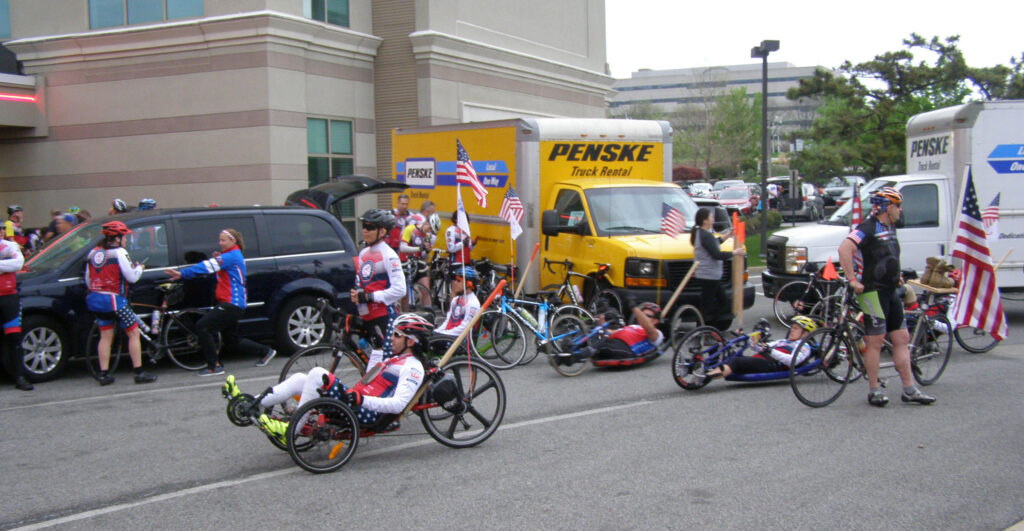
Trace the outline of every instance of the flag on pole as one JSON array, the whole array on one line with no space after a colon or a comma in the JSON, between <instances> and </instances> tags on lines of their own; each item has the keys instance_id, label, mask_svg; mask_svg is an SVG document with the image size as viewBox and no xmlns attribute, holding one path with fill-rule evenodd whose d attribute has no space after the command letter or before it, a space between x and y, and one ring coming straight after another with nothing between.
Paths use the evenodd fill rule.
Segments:
<instances>
[{"instance_id":1,"label":"flag on pole","mask_svg":"<svg viewBox=\"0 0 1024 531\"><path fill-rule=\"evenodd\" d=\"M685 228L685 221L680 211L676 209L668 204L663 202L661 222L661 232L674 237L678 234L683 232Z\"/></svg>"},{"instance_id":2,"label":"flag on pole","mask_svg":"<svg viewBox=\"0 0 1024 531\"><path fill-rule=\"evenodd\" d=\"M982 213L982 221L985 228L987 240L999 239L999 232L998 228L999 216L999 210L1000 194L998 192L990 204Z\"/></svg>"},{"instance_id":3,"label":"flag on pole","mask_svg":"<svg viewBox=\"0 0 1024 531\"><path fill-rule=\"evenodd\" d=\"M978 203L970 167L968 167L962 207L957 225L952 256L963 260L959 292L948 312L948 316L953 323L972 327L984 330L997 340L1003 339L1007 333L1007 325L1001 302L999 290L996 283L994 267L986 237L985 229Z\"/></svg>"},{"instance_id":4,"label":"flag on pole","mask_svg":"<svg viewBox=\"0 0 1024 531\"><path fill-rule=\"evenodd\" d=\"M514 241L522 232L520 222L524 213L523 206L518 196L512 186L508 186L500 207L499 216L510 224L511 237Z\"/></svg>"},{"instance_id":5,"label":"flag on pole","mask_svg":"<svg viewBox=\"0 0 1024 531\"><path fill-rule=\"evenodd\" d=\"M457 221L456 223L457 227L465 233L466 237L471 237L468 219L461 196L461 186L457 184Z\"/></svg>"},{"instance_id":6,"label":"flag on pole","mask_svg":"<svg viewBox=\"0 0 1024 531\"><path fill-rule=\"evenodd\" d=\"M474 169L473 164L465 150L457 138L456 177L457 184L465 184L471 187L478 203L480 207L487 208L487 203L486 197L488 192L479 179Z\"/></svg>"}]
</instances>

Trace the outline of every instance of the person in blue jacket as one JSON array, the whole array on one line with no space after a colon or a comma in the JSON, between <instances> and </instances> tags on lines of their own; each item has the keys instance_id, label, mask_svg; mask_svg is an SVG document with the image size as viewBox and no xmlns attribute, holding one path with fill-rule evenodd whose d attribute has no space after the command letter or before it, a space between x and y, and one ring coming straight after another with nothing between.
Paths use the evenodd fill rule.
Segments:
<instances>
[{"instance_id":1,"label":"person in blue jacket","mask_svg":"<svg viewBox=\"0 0 1024 531\"><path fill-rule=\"evenodd\" d=\"M240 338L237 332L237 324L246 307L246 268L242 251L244 247L242 236L237 230L229 228L221 231L218 237L220 252L214 252L212 258L180 270L168 269L167 274L173 279L188 279L215 274L217 279L215 294L216 305L197 322L197 334L208 366L197 373L201 376L224 374L224 368L220 362L214 334L219 331L225 348L258 358L255 366L265 366L276 354L275 350L248 339Z\"/></svg>"}]
</instances>

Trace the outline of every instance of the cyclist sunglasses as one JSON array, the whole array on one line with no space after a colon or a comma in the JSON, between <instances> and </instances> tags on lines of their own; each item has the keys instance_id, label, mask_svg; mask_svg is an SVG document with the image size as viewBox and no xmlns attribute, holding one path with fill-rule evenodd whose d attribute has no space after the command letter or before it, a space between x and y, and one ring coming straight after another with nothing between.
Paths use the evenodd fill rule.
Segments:
<instances>
[{"instance_id":1,"label":"cyclist sunglasses","mask_svg":"<svg viewBox=\"0 0 1024 531\"><path fill-rule=\"evenodd\" d=\"M371 223L363 223L362 225L362 229L364 230L371 231L376 230L380 227L378 225Z\"/></svg>"}]
</instances>

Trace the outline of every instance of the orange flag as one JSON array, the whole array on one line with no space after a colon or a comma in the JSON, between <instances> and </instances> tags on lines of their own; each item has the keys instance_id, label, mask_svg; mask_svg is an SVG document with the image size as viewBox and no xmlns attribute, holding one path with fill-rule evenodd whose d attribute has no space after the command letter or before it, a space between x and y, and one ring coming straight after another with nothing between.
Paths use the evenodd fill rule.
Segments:
<instances>
[{"instance_id":1,"label":"orange flag","mask_svg":"<svg viewBox=\"0 0 1024 531\"><path fill-rule=\"evenodd\" d=\"M823 269L822 274L822 280L836 280L839 278L836 270L831 260L830 255Z\"/></svg>"},{"instance_id":2,"label":"orange flag","mask_svg":"<svg viewBox=\"0 0 1024 531\"><path fill-rule=\"evenodd\" d=\"M745 222L739 222L734 231L737 245L741 245L741 246L745 244Z\"/></svg>"}]
</instances>

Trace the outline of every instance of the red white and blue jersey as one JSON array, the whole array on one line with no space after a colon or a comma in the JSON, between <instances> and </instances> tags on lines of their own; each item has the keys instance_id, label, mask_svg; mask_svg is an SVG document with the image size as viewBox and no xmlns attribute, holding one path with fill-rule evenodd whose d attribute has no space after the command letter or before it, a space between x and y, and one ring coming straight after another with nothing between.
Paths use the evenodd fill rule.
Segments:
<instances>
[{"instance_id":1,"label":"red white and blue jersey","mask_svg":"<svg viewBox=\"0 0 1024 531\"><path fill-rule=\"evenodd\" d=\"M359 256L358 272L359 284L365 292L370 302L366 306L365 314L360 310L361 317L366 320L379 318L387 315L387 307L395 305L400 299L406 295L406 283L400 260L394 250L389 247L386 242L382 240L371 246L362 249Z\"/></svg>"},{"instance_id":2,"label":"red white and blue jersey","mask_svg":"<svg viewBox=\"0 0 1024 531\"><path fill-rule=\"evenodd\" d=\"M480 309L480 303L474 292L467 294L456 296L452 301L446 319L442 325L436 329L437 333L445 335L456 336L460 334Z\"/></svg>"},{"instance_id":3,"label":"red white and blue jersey","mask_svg":"<svg viewBox=\"0 0 1024 531\"><path fill-rule=\"evenodd\" d=\"M24 261L19 244L13 241L7 240L0 240L0 296L17 294L16 279L16 272L22 268Z\"/></svg>"},{"instance_id":4,"label":"red white and blue jersey","mask_svg":"<svg viewBox=\"0 0 1024 531\"><path fill-rule=\"evenodd\" d=\"M412 213L407 211L405 215L400 215L395 208L391 211L395 218L394 225L389 231L386 239L389 246L397 252L399 248L402 238L402 234L405 227L413 223L415 219Z\"/></svg>"},{"instance_id":5,"label":"red white and blue jersey","mask_svg":"<svg viewBox=\"0 0 1024 531\"><path fill-rule=\"evenodd\" d=\"M243 255L237 245L232 247L218 256L193 265L180 271L182 278L188 279L211 274L216 274L217 282L215 296L216 302L225 302L245 310L247 301L246 278L246 268Z\"/></svg>"},{"instance_id":6,"label":"red white and blue jersey","mask_svg":"<svg viewBox=\"0 0 1024 531\"><path fill-rule=\"evenodd\" d=\"M470 250L472 246L467 234L455 225L453 225L445 231L446 244L450 259L453 264L471 264Z\"/></svg>"},{"instance_id":7,"label":"red white and blue jersey","mask_svg":"<svg viewBox=\"0 0 1024 531\"><path fill-rule=\"evenodd\" d=\"M97 246L88 255L85 270L85 277L87 289L92 293L125 296L125 283L135 283L141 276L143 269L141 265L133 267L127 252L123 247L107 249Z\"/></svg>"},{"instance_id":8,"label":"red white and blue jersey","mask_svg":"<svg viewBox=\"0 0 1024 531\"><path fill-rule=\"evenodd\" d=\"M420 361L412 353L392 357L373 367L360 382L353 386L353 390L363 395L361 407L379 413L389 413L394 414L401 413L415 395L423 381L424 375L424 369Z\"/></svg>"},{"instance_id":9,"label":"red white and blue jersey","mask_svg":"<svg viewBox=\"0 0 1024 531\"><path fill-rule=\"evenodd\" d=\"M657 332L657 339L652 343L647 337L647 333L641 325L629 325L614 331L609 335L609 339L616 339L622 341L628 345L632 353L639 356L649 353L661 345L664 339L663 333L659 330Z\"/></svg>"},{"instance_id":10,"label":"red white and blue jersey","mask_svg":"<svg viewBox=\"0 0 1024 531\"><path fill-rule=\"evenodd\" d=\"M773 359L787 366L792 366L793 352L801 340L792 340L784 339L772 342L768 347L768 355ZM797 355L797 364L801 363L811 354L811 346L805 343Z\"/></svg>"}]
</instances>

